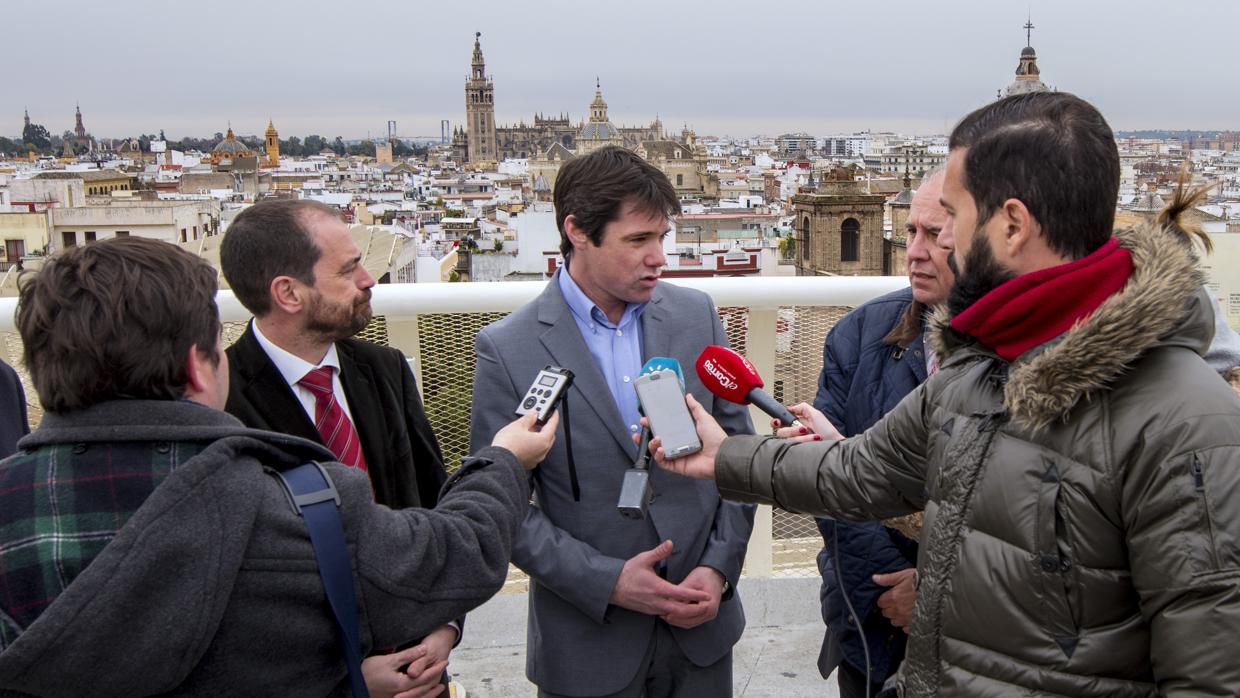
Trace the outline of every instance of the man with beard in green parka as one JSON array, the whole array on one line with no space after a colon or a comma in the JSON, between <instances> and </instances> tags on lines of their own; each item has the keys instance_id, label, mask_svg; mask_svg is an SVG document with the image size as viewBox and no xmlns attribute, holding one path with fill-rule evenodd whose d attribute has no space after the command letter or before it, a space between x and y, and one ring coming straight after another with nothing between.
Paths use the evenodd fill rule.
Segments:
<instances>
[{"instance_id":1,"label":"man with beard in green parka","mask_svg":"<svg viewBox=\"0 0 1240 698\"><path fill-rule=\"evenodd\" d=\"M925 508L916 605L898 691L904 696L1230 696L1240 694L1240 666L1233 653L1240 630L1240 399L1202 358L1213 334L1213 310L1201 282L1191 237L1177 220L1196 198L1182 190L1161 218L1112 235L1120 163L1112 131L1095 107L1066 93L1038 93L1001 99L966 116L953 131L942 202L950 217L938 241L953 250L957 282L931 336L941 359L940 369L867 432L843 441L825 419L802 406L792 410L826 439L811 444L750 436L727 438L691 400L704 450L666 466L691 477L714 478L723 497L847 520L885 519Z\"/></svg>"}]
</instances>

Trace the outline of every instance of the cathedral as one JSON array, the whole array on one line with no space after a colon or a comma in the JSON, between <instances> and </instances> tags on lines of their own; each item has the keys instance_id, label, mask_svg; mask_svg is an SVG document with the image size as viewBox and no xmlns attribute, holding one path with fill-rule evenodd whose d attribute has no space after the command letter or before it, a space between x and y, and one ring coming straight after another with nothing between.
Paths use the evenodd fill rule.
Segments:
<instances>
[{"instance_id":1,"label":"cathedral","mask_svg":"<svg viewBox=\"0 0 1240 698\"><path fill-rule=\"evenodd\" d=\"M557 145L573 154L583 154L608 145L617 145L636 150L645 141L663 141L666 137L661 121L657 118L647 126L615 126L608 117L608 108L597 79L594 100L590 103L588 121L573 124L566 113L556 116L536 114L531 125L523 121L511 126L496 126L494 118L493 85L485 70L485 63L480 45L480 33L476 33L471 64L471 74L465 85L466 109L466 127L454 129L452 140L454 157L458 162L476 164L513 159L552 159L551 148Z\"/></svg>"}]
</instances>

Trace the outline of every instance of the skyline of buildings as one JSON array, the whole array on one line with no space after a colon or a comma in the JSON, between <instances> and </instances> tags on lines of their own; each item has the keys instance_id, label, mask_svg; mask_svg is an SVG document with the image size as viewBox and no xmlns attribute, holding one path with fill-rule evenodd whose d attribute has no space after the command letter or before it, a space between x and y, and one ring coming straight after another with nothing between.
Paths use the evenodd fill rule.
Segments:
<instances>
[{"instance_id":1,"label":"skyline of buildings","mask_svg":"<svg viewBox=\"0 0 1240 698\"><path fill-rule=\"evenodd\" d=\"M903 216L921 175L947 159L946 137L894 131L794 132L737 138L700 135L687 122L678 130L665 128L658 110L636 126L615 124L599 78L584 116L535 110L532 121L497 122L504 84L492 77L482 47L482 34L474 32L468 74L458 85L456 127L444 125L442 137L425 150L401 150L395 123L376 141L345 147L341 139L280 139L280 114L268 115L262 137L238 135L229 119L216 138L183 143L150 135L114 140L93 136L81 107L75 104L74 127L45 149L60 152L0 162L0 238L4 243L2 265L35 264L60 249L122 235L141 235L186 245L207 256L238 211L265 198L311 198L337 207L351 221L382 237L390 251L373 275L398 281L545 278L559 264L558 235L549 202L562 164L605 146L627 147L665 173L685 208L667 248L670 276L781 274L900 274L903 257ZM1195 182L1217 187L1199 214L1213 233L1240 232L1240 132L1202 138L1121 138L1120 210L1138 216L1156 211L1186 164ZM995 96L1053 89L1056 81L1043 79L1027 19L1024 40L1006 85L995 86ZM31 130L34 120L27 112L23 125Z\"/></svg>"}]
</instances>

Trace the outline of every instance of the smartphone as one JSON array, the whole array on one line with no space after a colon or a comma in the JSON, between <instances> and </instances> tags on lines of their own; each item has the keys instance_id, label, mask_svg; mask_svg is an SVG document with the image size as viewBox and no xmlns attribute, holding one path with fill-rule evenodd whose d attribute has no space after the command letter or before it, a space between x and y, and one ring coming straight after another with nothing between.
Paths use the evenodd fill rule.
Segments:
<instances>
[{"instance_id":1,"label":"smartphone","mask_svg":"<svg viewBox=\"0 0 1240 698\"><path fill-rule=\"evenodd\" d=\"M648 419L653 435L661 439L666 459L674 459L700 451L702 446L697 434L695 425L688 409L679 379L673 370L665 369L641 375L634 384L642 412Z\"/></svg>"}]
</instances>

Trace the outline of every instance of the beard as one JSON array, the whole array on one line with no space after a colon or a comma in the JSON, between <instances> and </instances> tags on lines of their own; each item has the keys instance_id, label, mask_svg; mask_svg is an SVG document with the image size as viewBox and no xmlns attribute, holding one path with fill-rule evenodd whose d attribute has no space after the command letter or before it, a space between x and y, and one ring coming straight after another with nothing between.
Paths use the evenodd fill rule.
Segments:
<instances>
[{"instance_id":1,"label":"beard","mask_svg":"<svg viewBox=\"0 0 1240 698\"><path fill-rule=\"evenodd\" d=\"M331 342L354 336L368 325L373 315L370 303L371 293L370 289L364 289L359 299L350 305L329 305L320 294L316 293L309 308L306 331Z\"/></svg>"},{"instance_id":2,"label":"beard","mask_svg":"<svg viewBox=\"0 0 1240 698\"><path fill-rule=\"evenodd\" d=\"M955 250L948 257L948 266L955 275L955 281L948 295L947 304L950 317L954 318L999 286L1016 277L1016 273L998 261L995 257L988 238L979 230L974 235L975 242L965 257L965 270L963 274L957 265Z\"/></svg>"}]
</instances>

